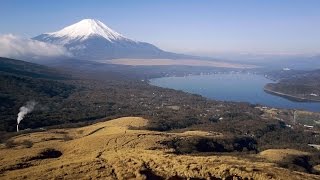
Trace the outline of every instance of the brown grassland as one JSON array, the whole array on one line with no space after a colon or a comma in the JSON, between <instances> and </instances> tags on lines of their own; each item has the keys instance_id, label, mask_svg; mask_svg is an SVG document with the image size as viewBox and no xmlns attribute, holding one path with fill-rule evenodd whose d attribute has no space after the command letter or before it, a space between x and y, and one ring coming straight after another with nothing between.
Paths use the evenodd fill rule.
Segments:
<instances>
[{"instance_id":1,"label":"brown grassland","mask_svg":"<svg viewBox=\"0 0 320 180\"><path fill-rule=\"evenodd\" d=\"M245 156L237 156L230 154L176 154L173 149L169 148L162 143L173 138L195 137L207 136L205 137L217 136L222 137L225 135L218 133L201 131L175 132L163 132L144 130L138 130L148 124L148 120L138 117L126 117L98 123L86 127L65 129L52 129L47 131L21 134L10 139L12 144L1 145L0 150L0 179L58 179L62 178L69 179L182 179L277 179L320 179L317 175L290 170L279 166L278 162L290 156L307 156L309 153L291 149L270 149L257 154L248 154Z\"/></svg>"}]
</instances>

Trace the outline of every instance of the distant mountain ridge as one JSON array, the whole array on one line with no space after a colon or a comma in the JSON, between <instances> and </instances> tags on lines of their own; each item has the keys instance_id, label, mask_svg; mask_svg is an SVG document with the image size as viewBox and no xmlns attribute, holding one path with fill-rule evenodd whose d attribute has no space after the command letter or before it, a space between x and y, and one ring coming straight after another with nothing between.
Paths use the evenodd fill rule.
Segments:
<instances>
[{"instance_id":1,"label":"distant mountain ridge","mask_svg":"<svg viewBox=\"0 0 320 180\"><path fill-rule=\"evenodd\" d=\"M61 45L67 48L76 58L88 60L101 60L123 58L169 58L173 59L178 58L192 58L193 56L178 54L164 51L157 47L149 43L131 40L113 30L98 20L92 19L85 19L74 24L55 32L47 33L42 34L33 38L35 40L54 44Z\"/></svg>"},{"instance_id":2,"label":"distant mountain ridge","mask_svg":"<svg viewBox=\"0 0 320 180\"><path fill-rule=\"evenodd\" d=\"M22 76L32 78L38 78L54 80L60 80L69 79L71 75L69 75L64 72L45 66L28 62L7 58L0 57L0 75L7 74L17 76Z\"/></svg>"}]
</instances>

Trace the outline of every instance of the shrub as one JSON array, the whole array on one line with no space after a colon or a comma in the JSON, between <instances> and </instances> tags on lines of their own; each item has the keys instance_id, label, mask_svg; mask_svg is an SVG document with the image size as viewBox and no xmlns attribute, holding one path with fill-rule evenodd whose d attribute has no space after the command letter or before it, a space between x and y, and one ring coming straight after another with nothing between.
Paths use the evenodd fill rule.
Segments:
<instances>
[{"instance_id":1,"label":"shrub","mask_svg":"<svg viewBox=\"0 0 320 180\"><path fill-rule=\"evenodd\" d=\"M27 148L31 148L33 146L33 142L29 140L25 140L21 142L21 145L25 146Z\"/></svg>"},{"instance_id":2,"label":"shrub","mask_svg":"<svg viewBox=\"0 0 320 180\"><path fill-rule=\"evenodd\" d=\"M6 148L12 148L16 146L16 143L12 140L7 140L5 143Z\"/></svg>"}]
</instances>

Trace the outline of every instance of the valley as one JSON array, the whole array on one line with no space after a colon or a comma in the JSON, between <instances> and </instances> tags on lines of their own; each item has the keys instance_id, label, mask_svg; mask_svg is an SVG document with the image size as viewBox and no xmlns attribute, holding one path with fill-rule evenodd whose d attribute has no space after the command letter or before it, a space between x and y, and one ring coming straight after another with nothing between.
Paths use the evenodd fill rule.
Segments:
<instances>
[{"instance_id":1,"label":"valley","mask_svg":"<svg viewBox=\"0 0 320 180\"><path fill-rule=\"evenodd\" d=\"M67 172L63 176L75 177L84 177L84 172L90 172L89 176L120 178L130 176L142 179L156 177L163 179L176 176L181 178L194 177L200 178L210 176L218 178L253 176L259 178L273 177L275 179L293 170L308 173L292 176L301 179L308 177L317 178L314 174L318 174L319 152L308 144L320 144L319 137L319 128L314 120L316 112L310 114L284 109L267 108L240 102L227 102L208 99L198 95L175 90L152 86L146 81L141 81L141 77L158 77L152 73L142 76L136 71L115 72L115 66L113 71L96 71L89 76L85 77L78 74L55 69L15 60L2 58L1 63L7 66L6 71L1 71L1 83L11 88L9 92L6 88L1 89L1 111L1 128L2 153L7 154L12 151L22 153L21 155L9 156L1 156L3 162L2 171L5 177L12 178L34 177L29 172L33 168L36 175L47 178L58 177L62 170ZM303 159L306 152L309 160L306 164L295 164L295 159L290 156L277 165L268 165L269 161L263 158L259 160L259 154L269 149L281 149L282 152L298 150ZM16 115L18 108L30 99L37 102L34 112L27 115L20 125L21 132L14 132L16 128ZM210 167L211 161L215 162L210 169L205 168L201 165L199 172L190 171L184 168L199 161ZM133 172L129 172L123 169L126 164L137 161L137 169L133 168ZM121 122L113 121L116 117L134 117L122 127ZM171 161L179 161L182 165L182 170L166 170L167 166L177 166ZM79 141L91 142L96 144L82 144L87 147L76 150L79 144L69 145L69 143ZM245 170L238 165L241 161L244 167L260 168L256 171ZM79 159L81 153L88 154L94 148L92 155ZM51 170L46 169L43 163L50 163ZM271 172L278 168L273 166L283 167L275 174ZM62 161L54 161L61 156L67 158ZM76 173L73 169L77 168L84 169ZM97 142L86 139L90 137L94 138ZM124 163L115 166L115 161ZM23 83L35 84L29 87ZM98 161L93 161L92 157L97 157ZM101 133L105 134L100 137L95 136ZM52 71L56 72L54 76L50 75ZM134 159L128 159L130 153ZM95 167L106 167L99 170ZM303 120L307 118L311 119L307 122ZM22 172L21 177L16 171ZM218 166L223 168L214 170ZM122 159L125 153L127 158ZM107 140L112 137L119 138ZM91 174L92 170L97 175ZM304 124L312 127L305 127ZM102 143L108 141L112 143Z\"/></svg>"}]
</instances>

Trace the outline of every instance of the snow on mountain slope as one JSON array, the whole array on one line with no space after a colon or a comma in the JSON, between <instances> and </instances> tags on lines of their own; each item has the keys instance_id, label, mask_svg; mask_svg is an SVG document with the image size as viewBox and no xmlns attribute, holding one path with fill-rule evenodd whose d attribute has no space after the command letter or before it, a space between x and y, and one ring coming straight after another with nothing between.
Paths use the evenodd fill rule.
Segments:
<instances>
[{"instance_id":1,"label":"snow on mountain slope","mask_svg":"<svg viewBox=\"0 0 320 180\"><path fill-rule=\"evenodd\" d=\"M49 36L57 38L61 38L66 41L61 41L61 44L66 44L69 42L68 41L76 39L83 40L84 40L91 37L89 36L100 36L110 41L125 39L127 39L125 37L108 27L104 24L98 20L90 19L84 19L84 20L64 28L61 30L56 32L48 33L44 33Z\"/></svg>"},{"instance_id":2,"label":"snow on mountain slope","mask_svg":"<svg viewBox=\"0 0 320 180\"><path fill-rule=\"evenodd\" d=\"M76 58L90 60L101 60L121 58L168 58L177 56L177 54L166 52L162 50L151 44L143 42L135 41L128 38L113 30L101 22L97 20L91 19L84 19L79 22L64 28L58 31L50 33L45 33L35 37L33 39L41 41L55 44L62 45L68 49Z\"/></svg>"}]
</instances>

